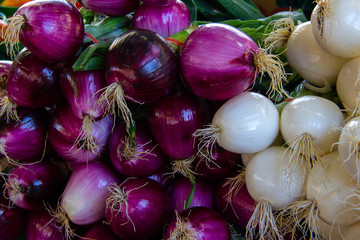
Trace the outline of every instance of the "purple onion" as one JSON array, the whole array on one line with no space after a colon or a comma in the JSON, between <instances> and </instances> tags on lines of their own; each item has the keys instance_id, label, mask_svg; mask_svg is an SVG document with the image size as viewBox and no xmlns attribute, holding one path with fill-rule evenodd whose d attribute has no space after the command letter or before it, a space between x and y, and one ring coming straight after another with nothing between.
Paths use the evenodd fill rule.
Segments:
<instances>
[{"instance_id":1,"label":"purple onion","mask_svg":"<svg viewBox=\"0 0 360 240\"><path fill-rule=\"evenodd\" d=\"M45 159L40 162L29 164L23 164L20 166L16 166L11 172L7 180L7 193L14 204L26 210L37 210L43 207L43 202L50 202L59 197L62 192L65 185L65 179L63 179L58 167L48 159Z\"/></svg>"},{"instance_id":2,"label":"purple onion","mask_svg":"<svg viewBox=\"0 0 360 240\"><path fill-rule=\"evenodd\" d=\"M120 182L120 176L110 167L104 163L96 162L91 162L93 163L84 164L77 166L71 175L67 183L61 198L61 206L69 220L75 224L80 225L85 225L94 223L104 218L105 216L106 198L109 193L109 187Z\"/></svg>"},{"instance_id":3,"label":"purple onion","mask_svg":"<svg viewBox=\"0 0 360 240\"><path fill-rule=\"evenodd\" d=\"M223 100L228 99L248 89L253 83L258 73L257 67L254 62L254 56L259 52L259 48L251 38L240 30L234 27L220 23L208 23L200 26L192 32L183 44L180 55L180 62L181 74L185 83L193 93L203 98L211 100ZM208 49L212 49L210 55Z\"/></svg>"},{"instance_id":4,"label":"purple onion","mask_svg":"<svg viewBox=\"0 0 360 240\"><path fill-rule=\"evenodd\" d=\"M173 174L173 170L172 169L169 161L168 161L162 166L152 175L147 178L149 178L158 182L166 189L167 189L170 187L174 180Z\"/></svg>"},{"instance_id":5,"label":"purple onion","mask_svg":"<svg viewBox=\"0 0 360 240\"><path fill-rule=\"evenodd\" d=\"M48 116L47 112L42 109L31 110L29 114L27 110L22 117L20 113L20 122L14 120L6 124L4 128L0 130L0 143L1 155L7 157L10 161L13 160L24 162L38 160L43 156L45 149L45 145L47 137L48 120Z\"/></svg>"},{"instance_id":6,"label":"purple onion","mask_svg":"<svg viewBox=\"0 0 360 240\"><path fill-rule=\"evenodd\" d=\"M18 238L22 232L25 227L25 223L27 215L27 211L16 206L10 206L12 205L10 201L9 200L5 198L3 194L0 194L0 235L2 240L13 240Z\"/></svg>"},{"instance_id":7,"label":"purple onion","mask_svg":"<svg viewBox=\"0 0 360 240\"><path fill-rule=\"evenodd\" d=\"M100 1L96 0L79 0L80 4L85 8L97 13L115 17L118 16L123 16L127 14L132 12L139 6L140 2L139 0L104 0Z\"/></svg>"},{"instance_id":8,"label":"purple onion","mask_svg":"<svg viewBox=\"0 0 360 240\"><path fill-rule=\"evenodd\" d=\"M138 177L134 177L132 178L128 178L118 186L111 189L111 194L109 194L107 198L106 219L114 233L120 238L125 239L150 239L160 233L170 218L171 212L172 211L170 197L162 186L157 182L151 179Z\"/></svg>"},{"instance_id":9,"label":"purple onion","mask_svg":"<svg viewBox=\"0 0 360 240\"><path fill-rule=\"evenodd\" d=\"M213 209L204 207L194 207L183 210L175 217L177 218L172 219L166 229L165 236L164 240L177 239L181 236L187 235L187 239L206 240L230 240L230 230L228 225L226 221L222 215Z\"/></svg>"},{"instance_id":10,"label":"purple onion","mask_svg":"<svg viewBox=\"0 0 360 240\"><path fill-rule=\"evenodd\" d=\"M180 212L185 209L185 205L190 193L193 186L189 179L183 176L180 176L172 183L168 190L170 196L172 201L174 210ZM212 184L204 180L200 179L196 179L196 184L195 191L190 204L189 207L204 207L213 208L213 189Z\"/></svg>"},{"instance_id":11,"label":"purple onion","mask_svg":"<svg viewBox=\"0 0 360 240\"><path fill-rule=\"evenodd\" d=\"M78 141L79 135L82 136L81 132L83 124L83 120L76 117L73 113L69 105L65 104L57 107L54 113L50 118L50 121L48 135L50 144L59 157L64 160L73 167L79 164L95 161L100 159L107 150L108 142L114 122L113 116L109 114L92 124L93 129L92 134L94 140L95 138L95 145L98 147L90 150L87 146Z\"/></svg>"},{"instance_id":12,"label":"purple onion","mask_svg":"<svg viewBox=\"0 0 360 240\"><path fill-rule=\"evenodd\" d=\"M151 134L145 121L136 121L136 129L135 136L129 137L127 130L126 125L122 123L117 126L112 133L109 142L108 154L113 165L118 172L127 177L147 177L155 173L165 162L168 158L162 151Z\"/></svg>"},{"instance_id":13,"label":"purple onion","mask_svg":"<svg viewBox=\"0 0 360 240\"><path fill-rule=\"evenodd\" d=\"M84 24L82 16L77 8L72 4L65 0L34 0L24 4L15 12L4 37L6 42L10 42L10 45L15 43L17 39L9 39L11 35L7 32L14 32L18 30L17 27L20 27L18 38L20 42L36 56L46 62L63 62L73 57L79 50L82 45L84 36Z\"/></svg>"},{"instance_id":14,"label":"purple onion","mask_svg":"<svg viewBox=\"0 0 360 240\"><path fill-rule=\"evenodd\" d=\"M20 106L30 108L38 108L52 105L59 101L62 97L62 93L60 89L60 79L59 81L60 70L59 66L56 64L44 62L27 49L23 49L15 58L8 74L7 89L8 95L11 101Z\"/></svg>"},{"instance_id":15,"label":"purple onion","mask_svg":"<svg viewBox=\"0 0 360 240\"><path fill-rule=\"evenodd\" d=\"M79 237L79 240L90 240L88 239L95 240L103 240L101 239L108 240L118 240L119 238L115 235L111 229L108 224L104 223L103 221L99 221L89 226L85 233L80 236L82 237Z\"/></svg>"},{"instance_id":16,"label":"purple onion","mask_svg":"<svg viewBox=\"0 0 360 240\"><path fill-rule=\"evenodd\" d=\"M193 133L198 129L202 128L204 124L208 121L208 113L207 108L199 98L192 94L184 91L182 91L165 97L151 104L148 111L148 119L151 131L158 144L165 153L172 158L177 159L185 159L190 157L197 152L197 147L194 143Z\"/></svg>"},{"instance_id":17,"label":"purple onion","mask_svg":"<svg viewBox=\"0 0 360 240\"><path fill-rule=\"evenodd\" d=\"M14 61L8 60L0 60L0 98L7 95L7 84L8 76L11 66L13 62Z\"/></svg>"},{"instance_id":18,"label":"purple onion","mask_svg":"<svg viewBox=\"0 0 360 240\"><path fill-rule=\"evenodd\" d=\"M190 12L188 8L185 3L180 0L175 0L170 2L166 5L154 5L145 3L140 5L135 11L132 20L134 28L151 30L157 33L162 37L166 38L176 33L181 31L190 25Z\"/></svg>"},{"instance_id":19,"label":"purple onion","mask_svg":"<svg viewBox=\"0 0 360 240\"><path fill-rule=\"evenodd\" d=\"M156 6L163 6L168 5L173 2L177 0L142 0L140 1L144 3L144 4Z\"/></svg>"},{"instance_id":20,"label":"purple onion","mask_svg":"<svg viewBox=\"0 0 360 240\"><path fill-rule=\"evenodd\" d=\"M26 224L26 240L62 240L66 239L65 231L62 227L61 224L56 221L50 214L48 210L44 208L38 210L29 212Z\"/></svg>"}]
</instances>

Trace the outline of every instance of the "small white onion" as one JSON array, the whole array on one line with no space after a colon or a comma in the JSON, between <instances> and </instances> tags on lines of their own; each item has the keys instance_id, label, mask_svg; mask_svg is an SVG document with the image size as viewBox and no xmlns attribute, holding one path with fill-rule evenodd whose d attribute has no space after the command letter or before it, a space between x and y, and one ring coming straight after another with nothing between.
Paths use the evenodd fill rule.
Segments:
<instances>
[{"instance_id":1,"label":"small white onion","mask_svg":"<svg viewBox=\"0 0 360 240\"><path fill-rule=\"evenodd\" d=\"M344 240L351 240L358 239L360 235L360 219L359 222L355 223L350 226L345 230L343 235L341 239L340 237L339 239Z\"/></svg>"}]
</instances>

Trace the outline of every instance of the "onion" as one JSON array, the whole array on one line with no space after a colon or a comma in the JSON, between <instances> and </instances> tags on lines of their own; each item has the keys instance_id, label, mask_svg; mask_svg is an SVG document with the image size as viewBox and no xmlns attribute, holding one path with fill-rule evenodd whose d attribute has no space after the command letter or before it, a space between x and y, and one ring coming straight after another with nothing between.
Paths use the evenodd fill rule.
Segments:
<instances>
[{"instance_id":1,"label":"onion","mask_svg":"<svg viewBox=\"0 0 360 240\"><path fill-rule=\"evenodd\" d=\"M12 17L8 18L9 25L5 32L4 40L7 45L7 50L14 56L14 46L19 41L36 56L46 62L63 62L73 57L79 50L82 45L84 36L84 25L82 16L77 8L72 4L65 0L35 0L27 3L18 8Z\"/></svg>"},{"instance_id":2,"label":"onion","mask_svg":"<svg viewBox=\"0 0 360 240\"><path fill-rule=\"evenodd\" d=\"M109 226L110 225L108 225L102 221L99 221L89 226L89 229L85 231L85 233L78 239L81 240L90 240L88 239L95 240L99 240L103 239L110 240L118 240L118 239Z\"/></svg>"},{"instance_id":3,"label":"onion","mask_svg":"<svg viewBox=\"0 0 360 240\"><path fill-rule=\"evenodd\" d=\"M76 117L69 106L70 105L64 103L63 105L59 105L51 116L50 121L48 134L50 143L57 155L73 167L79 164L90 162L100 159L107 150L108 142L114 122L113 116L109 114L92 124L92 136L95 140L95 145L98 148L92 149L86 148L86 144L82 146L82 142L77 141L81 132L83 124L83 120Z\"/></svg>"},{"instance_id":4,"label":"onion","mask_svg":"<svg viewBox=\"0 0 360 240\"><path fill-rule=\"evenodd\" d=\"M8 101L7 86L8 75L13 61L9 60L0 60L0 106L2 106L7 103L13 103L10 101ZM2 121L2 117L5 121L9 121L11 119L16 119L17 115L16 107L15 103L12 107L6 108L1 107L0 117L1 117L0 121ZM5 114L4 110L11 110ZM14 113L16 114L11 114Z\"/></svg>"},{"instance_id":5,"label":"onion","mask_svg":"<svg viewBox=\"0 0 360 240\"><path fill-rule=\"evenodd\" d=\"M171 165L169 161L166 161L154 174L148 177L149 178L158 182L167 190L171 185L173 182L175 178L172 177L173 173L173 171Z\"/></svg>"},{"instance_id":6,"label":"onion","mask_svg":"<svg viewBox=\"0 0 360 240\"><path fill-rule=\"evenodd\" d=\"M112 164L119 173L127 177L147 177L153 174L162 167L168 158L162 151L151 134L148 127L147 122L141 121L137 121L134 136L128 136L126 127L124 123L117 126L112 133L109 142L108 153Z\"/></svg>"},{"instance_id":7,"label":"onion","mask_svg":"<svg viewBox=\"0 0 360 240\"><path fill-rule=\"evenodd\" d=\"M37 210L43 207L43 202L50 202L59 197L62 192L65 185L65 181L59 171L59 168L48 159L45 159L40 162L29 164L23 164L14 168L11 172L7 180L6 186L9 197L15 205L27 210Z\"/></svg>"},{"instance_id":8,"label":"onion","mask_svg":"<svg viewBox=\"0 0 360 240\"><path fill-rule=\"evenodd\" d=\"M114 17L119 16L124 16L132 12L139 6L140 2L139 0L104 0L100 1L94 0L79 0L79 3L85 8L97 13L105 15Z\"/></svg>"},{"instance_id":9,"label":"onion","mask_svg":"<svg viewBox=\"0 0 360 240\"><path fill-rule=\"evenodd\" d=\"M107 197L106 220L115 234L120 238L125 239L149 239L160 233L169 219L172 209L170 198L163 187L157 182L151 179L138 177L126 178L119 186L110 187L110 193Z\"/></svg>"},{"instance_id":10,"label":"onion","mask_svg":"<svg viewBox=\"0 0 360 240\"><path fill-rule=\"evenodd\" d=\"M273 55L267 54L264 50L260 49L250 37L240 30L227 24L219 23L209 23L200 26L193 31L186 40L183 45L180 54L180 64L181 74L186 85L197 95L203 98L211 100L225 100L235 96L249 89L253 84L258 74L262 75L266 72L271 77L272 81L271 87L268 92L271 97L278 93L287 95L282 86L282 82L285 78L282 62ZM209 55L209 49L213 50Z\"/></svg>"},{"instance_id":11,"label":"onion","mask_svg":"<svg viewBox=\"0 0 360 240\"><path fill-rule=\"evenodd\" d=\"M360 232L360 221L356 223L351 225L346 229L342 235L342 239L345 240L350 240L355 239L359 236Z\"/></svg>"},{"instance_id":12,"label":"onion","mask_svg":"<svg viewBox=\"0 0 360 240\"><path fill-rule=\"evenodd\" d=\"M319 0L317 3L312 12L310 19L313 32L316 40L323 49L333 55L345 58L353 58L360 55L360 46L358 39L360 36L360 31L357 27L360 22L360 17L359 13L360 7L356 0L350 0L346 1L338 0Z\"/></svg>"},{"instance_id":13,"label":"onion","mask_svg":"<svg viewBox=\"0 0 360 240\"><path fill-rule=\"evenodd\" d=\"M157 33L162 37L166 38L172 35L181 31L190 25L190 12L188 8L184 2L180 0L175 0L168 3L168 5L153 5L145 3L140 5L135 11L132 20L134 28L145 29L151 30Z\"/></svg>"},{"instance_id":14,"label":"onion","mask_svg":"<svg viewBox=\"0 0 360 240\"><path fill-rule=\"evenodd\" d=\"M141 2L143 2L145 4L155 6L163 6L168 5L175 1L176 0L141 0Z\"/></svg>"},{"instance_id":15,"label":"onion","mask_svg":"<svg viewBox=\"0 0 360 240\"><path fill-rule=\"evenodd\" d=\"M25 227L25 224L27 213L25 210L20 208L16 206L11 206L11 202L7 199L5 197L2 193L0 196L0 235L2 240L10 240L17 239L20 235Z\"/></svg>"},{"instance_id":16,"label":"onion","mask_svg":"<svg viewBox=\"0 0 360 240\"><path fill-rule=\"evenodd\" d=\"M201 179L196 179L196 185L195 190L191 198L191 202L186 206L187 201L193 186L190 180L183 176L179 176L169 187L168 192L172 201L172 204L175 212L180 212L185 209L191 207L204 207L213 208L213 187L211 183Z\"/></svg>"},{"instance_id":17,"label":"onion","mask_svg":"<svg viewBox=\"0 0 360 240\"><path fill-rule=\"evenodd\" d=\"M148 119L151 131L154 137L162 150L169 156L174 159L186 159L197 153L196 145L194 147L194 137L192 136L195 131L203 126L208 121L208 113L207 108L204 104L201 99L191 93L184 91L180 91L169 95L157 101L150 104L148 112Z\"/></svg>"},{"instance_id":18,"label":"onion","mask_svg":"<svg viewBox=\"0 0 360 240\"><path fill-rule=\"evenodd\" d=\"M174 239L187 239L210 240L230 240L230 230L228 225L226 221L222 215L213 209L204 207L193 207L182 211L175 217L177 218L172 219L166 229L164 240Z\"/></svg>"},{"instance_id":19,"label":"onion","mask_svg":"<svg viewBox=\"0 0 360 240\"><path fill-rule=\"evenodd\" d=\"M116 109L118 109L129 128L132 121L132 116L125 99L129 100L133 102L147 103L156 101L170 93L176 82L178 75L178 63L176 54L167 41L157 34L149 30L132 29L122 34L114 40L109 48L106 71L106 80L108 85L105 90L99 103L104 104L110 112L115 113L112 115L116 116Z\"/></svg>"}]
</instances>

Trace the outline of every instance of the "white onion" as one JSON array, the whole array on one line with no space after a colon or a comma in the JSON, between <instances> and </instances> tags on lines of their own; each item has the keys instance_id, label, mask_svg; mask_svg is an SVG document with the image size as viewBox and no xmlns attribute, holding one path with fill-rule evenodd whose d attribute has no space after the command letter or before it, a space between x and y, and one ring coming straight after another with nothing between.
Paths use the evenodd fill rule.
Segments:
<instances>
[{"instance_id":1,"label":"white onion","mask_svg":"<svg viewBox=\"0 0 360 240\"><path fill-rule=\"evenodd\" d=\"M350 226L344 231L343 238L340 239L342 240L351 240L358 239L360 235L360 219L359 222L355 223Z\"/></svg>"},{"instance_id":2,"label":"white onion","mask_svg":"<svg viewBox=\"0 0 360 240\"><path fill-rule=\"evenodd\" d=\"M359 29L360 21L360 4L358 0L319 0L312 12L311 17L311 26L316 40L323 49L333 55L345 58L353 58L360 55L360 27Z\"/></svg>"}]
</instances>

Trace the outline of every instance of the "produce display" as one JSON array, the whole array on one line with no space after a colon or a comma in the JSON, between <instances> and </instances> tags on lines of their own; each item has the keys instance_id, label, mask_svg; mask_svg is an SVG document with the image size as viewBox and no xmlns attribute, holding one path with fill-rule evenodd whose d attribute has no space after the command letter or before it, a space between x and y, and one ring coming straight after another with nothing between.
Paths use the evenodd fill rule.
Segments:
<instances>
[{"instance_id":1,"label":"produce display","mask_svg":"<svg viewBox=\"0 0 360 240\"><path fill-rule=\"evenodd\" d=\"M14 13L1 14L0 103L0 178L2 188L0 199L0 240L68 240L72 239L131 240L242 240L294 240L307 239L350 240L360 236L360 80L360 46L359 42L360 6L356 0L317 0L310 15L301 9L282 11L266 16L252 0L33 0L29 1L3 1L2 7L15 7Z\"/></svg>"}]
</instances>

